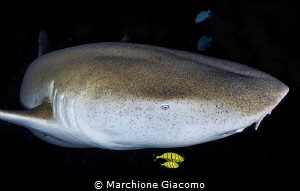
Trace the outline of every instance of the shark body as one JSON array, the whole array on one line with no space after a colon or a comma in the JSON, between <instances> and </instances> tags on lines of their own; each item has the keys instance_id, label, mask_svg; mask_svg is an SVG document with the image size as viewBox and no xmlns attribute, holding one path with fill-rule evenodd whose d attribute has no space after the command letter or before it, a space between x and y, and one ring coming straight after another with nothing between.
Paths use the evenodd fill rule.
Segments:
<instances>
[{"instance_id":1,"label":"shark body","mask_svg":"<svg viewBox=\"0 0 300 191\"><path fill-rule=\"evenodd\" d=\"M27 70L22 84L20 96L21 104L28 110L20 111L8 111L0 110L0 119L8 121L30 129L34 134L43 140L56 145L68 147L83 148L94 147L118 150L127 150L147 148L160 148L183 147L202 143L226 137L242 130L254 123L258 124L265 116L271 112L289 91L288 87L275 78L261 71L233 62L212 58L198 54L146 45L123 43L97 43L68 48L43 55L34 61Z\"/></svg>"}]
</instances>

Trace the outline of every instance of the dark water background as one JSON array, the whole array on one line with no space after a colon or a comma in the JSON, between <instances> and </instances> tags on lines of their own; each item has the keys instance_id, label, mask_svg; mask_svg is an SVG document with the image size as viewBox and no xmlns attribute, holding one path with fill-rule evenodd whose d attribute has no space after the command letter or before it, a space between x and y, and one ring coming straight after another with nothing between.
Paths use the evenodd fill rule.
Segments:
<instances>
[{"instance_id":1,"label":"dark water background","mask_svg":"<svg viewBox=\"0 0 300 191\"><path fill-rule=\"evenodd\" d=\"M1 40L0 83L0 109L19 109L19 91L23 77L28 66L38 55L38 35L41 30L47 31L51 51L77 45L100 42L117 42L125 35L129 35L131 43L139 43L197 52L197 40L204 35L213 37L212 47L202 54L238 62L259 69L276 77L290 87L290 92L271 114L264 119L256 132L253 125L241 133L216 141L184 148L162 149L148 149L132 151L115 151L99 149L74 149L58 147L41 141L24 128L0 120L0 187L8 186L12 189L29 188L33 189L74 190L94 190L93 184L96 180L126 182L133 180L144 182L159 182L166 180L177 182L204 182L207 189L223 188L228 189L238 188L244 190L268 190L279 187L284 188L296 186L299 178L299 145L298 141L299 117L300 60L299 37L300 5L291 1L226 1L220 0L202 1L156 1L150 0L138 1L105 0L101 1L84 1L67 3L62 1L47 1L32 3L25 1L12 1L1 5L3 10L0 14L1 27L0 36ZM161 154L165 152L175 152L185 156L186 160L178 169L167 169L160 166L158 162L153 162L153 154ZM210 19L202 23L194 24L196 14L211 7L213 14Z\"/></svg>"}]
</instances>

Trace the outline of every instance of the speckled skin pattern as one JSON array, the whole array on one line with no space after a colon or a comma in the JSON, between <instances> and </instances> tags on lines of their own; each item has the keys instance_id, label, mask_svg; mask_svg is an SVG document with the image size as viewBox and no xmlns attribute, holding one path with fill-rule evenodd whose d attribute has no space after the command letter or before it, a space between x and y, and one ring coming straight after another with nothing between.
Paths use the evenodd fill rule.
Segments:
<instances>
[{"instance_id":1,"label":"speckled skin pattern","mask_svg":"<svg viewBox=\"0 0 300 191\"><path fill-rule=\"evenodd\" d=\"M44 55L33 62L28 69L24 78L21 90L21 102L24 107L29 109L45 104L50 111L48 117L35 119L35 114L23 120L22 124L32 130L34 134L48 142L62 146L77 147L95 147L120 150L147 148L163 148L188 146L222 138L242 130L252 124L258 122L272 110L288 92L288 87L273 77L265 73L240 64L192 53L145 45L121 43L98 43L73 47L57 51Z\"/></svg>"}]
</instances>

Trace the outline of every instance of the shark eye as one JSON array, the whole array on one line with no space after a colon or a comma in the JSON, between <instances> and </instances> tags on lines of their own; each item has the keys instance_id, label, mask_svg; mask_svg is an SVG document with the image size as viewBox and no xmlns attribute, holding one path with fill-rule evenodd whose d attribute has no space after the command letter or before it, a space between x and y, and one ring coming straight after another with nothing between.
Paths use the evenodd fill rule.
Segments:
<instances>
[{"instance_id":1,"label":"shark eye","mask_svg":"<svg viewBox=\"0 0 300 191\"><path fill-rule=\"evenodd\" d=\"M162 104L161 107L164 111L165 110L169 109L169 105L167 104Z\"/></svg>"}]
</instances>

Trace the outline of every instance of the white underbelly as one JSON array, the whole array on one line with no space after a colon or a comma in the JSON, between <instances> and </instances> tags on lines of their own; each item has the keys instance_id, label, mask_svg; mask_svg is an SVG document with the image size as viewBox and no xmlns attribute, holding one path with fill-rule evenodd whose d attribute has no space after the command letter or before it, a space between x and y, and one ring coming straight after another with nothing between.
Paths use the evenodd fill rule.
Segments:
<instances>
[{"instance_id":1,"label":"white underbelly","mask_svg":"<svg viewBox=\"0 0 300 191\"><path fill-rule=\"evenodd\" d=\"M95 100L81 105L79 100L75 105L76 110L75 112L77 123L80 128L90 139L90 144L98 147L121 150L126 149L153 148L159 148L180 147L192 145L219 139L241 131L245 128L253 123L257 120L254 116L253 118L242 119L241 116L233 111L225 111L224 108L214 106L207 104L201 104L188 100L179 102L175 101L131 100L114 101L110 100ZM170 107L166 110L162 109L161 105L167 105Z\"/></svg>"}]
</instances>

